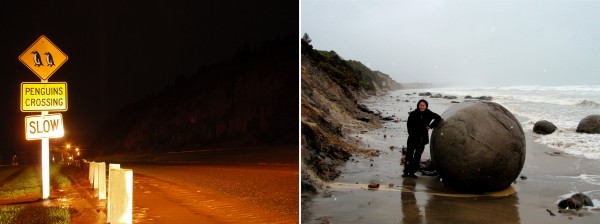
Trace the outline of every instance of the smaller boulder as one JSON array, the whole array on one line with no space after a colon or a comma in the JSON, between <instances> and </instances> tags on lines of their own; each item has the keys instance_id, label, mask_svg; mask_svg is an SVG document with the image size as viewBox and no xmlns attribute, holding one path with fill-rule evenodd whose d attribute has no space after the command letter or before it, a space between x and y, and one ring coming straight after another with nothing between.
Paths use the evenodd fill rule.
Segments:
<instances>
[{"instance_id":1,"label":"smaller boulder","mask_svg":"<svg viewBox=\"0 0 600 224\"><path fill-rule=\"evenodd\" d=\"M579 209L583 207L584 206L593 206L593 202L592 201L588 196L583 194L584 193L577 193L568 198L560 201L558 205L559 208L564 209Z\"/></svg>"},{"instance_id":2,"label":"smaller boulder","mask_svg":"<svg viewBox=\"0 0 600 224\"><path fill-rule=\"evenodd\" d=\"M442 98L442 95L440 94L437 94L430 96L430 98Z\"/></svg>"},{"instance_id":3,"label":"smaller boulder","mask_svg":"<svg viewBox=\"0 0 600 224\"><path fill-rule=\"evenodd\" d=\"M576 132L582 133L595 134L600 134L600 115L589 115L580 121L577 127Z\"/></svg>"},{"instance_id":4,"label":"smaller boulder","mask_svg":"<svg viewBox=\"0 0 600 224\"><path fill-rule=\"evenodd\" d=\"M538 134L542 134L545 135L553 133L557 128L554 124L546 120L540 120L534 124L533 131Z\"/></svg>"}]
</instances>

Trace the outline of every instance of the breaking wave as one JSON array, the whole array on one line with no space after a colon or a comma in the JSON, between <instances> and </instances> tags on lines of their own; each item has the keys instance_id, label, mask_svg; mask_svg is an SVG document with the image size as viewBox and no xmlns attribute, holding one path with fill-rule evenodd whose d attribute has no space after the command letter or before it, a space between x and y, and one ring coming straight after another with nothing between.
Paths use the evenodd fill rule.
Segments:
<instances>
[{"instance_id":1,"label":"breaking wave","mask_svg":"<svg viewBox=\"0 0 600 224\"><path fill-rule=\"evenodd\" d=\"M575 105L580 106L587 106L596 107L600 107L600 103L590 100L584 100Z\"/></svg>"}]
</instances>

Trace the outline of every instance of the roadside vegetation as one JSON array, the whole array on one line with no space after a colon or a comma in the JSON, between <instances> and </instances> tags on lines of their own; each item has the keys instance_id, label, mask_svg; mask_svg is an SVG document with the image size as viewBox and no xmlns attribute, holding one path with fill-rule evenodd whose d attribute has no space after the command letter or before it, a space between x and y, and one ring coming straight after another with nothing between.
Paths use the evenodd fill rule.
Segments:
<instances>
[{"instance_id":1,"label":"roadside vegetation","mask_svg":"<svg viewBox=\"0 0 600 224\"><path fill-rule=\"evenodd\" d=\"M70 223L71 220L69 208L67 208L56 206L46 207L48 206L38 206L16 205L11 205L7 206L0 206L0 224L17 223Z\"/></svg>"},{"instance_id":2,"label":"roadside vegetation","mask_svg":"<svg viewBox=\"0 0 600 224\"><path fill-rule=\"evenodd\" d=\"M34 198L42 193L41 168L38 166L29 166L25 166L0 168L0 183L3 183L0 187L0 224L11 223L70 223L71 217L69 208L57 206L45 206L33 203L37 205L31 205L20 203L20 199L28 200L33 197ZM62 188L71 184L68 178L60 172L62 165L52 165L50 169L51 182L52 188Z\"/></svg>"}]
</instances>

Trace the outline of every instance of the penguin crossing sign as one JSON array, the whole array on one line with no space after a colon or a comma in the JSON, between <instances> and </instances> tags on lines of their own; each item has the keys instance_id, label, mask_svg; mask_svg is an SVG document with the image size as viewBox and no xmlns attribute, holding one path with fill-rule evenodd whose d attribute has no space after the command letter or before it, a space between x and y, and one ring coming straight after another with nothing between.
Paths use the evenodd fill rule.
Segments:
<instances>
[{"instance_id":1,"label":"penguin crossing sign","mask_svg":"<svg viewBox=\"0 0 600 224\"><path fill-rule=\"evenodd\" d=\"M41 35L37 40L18 57L22 63L41 79L41 83L22 83L21 90L21 110L24 112L41 112L41 115L29 116L25 117L26 140L41 139L42 190L42 199L46 199L50 197L49 147L49 138L60 138L64 136L63 120L61 114L48 114L49 110L58 111L67 111L67 94L66 83L49 83L48 79L67 61L68 57L59 49L45 36Z\"/></svg>"},{"instance_id":2,"label":"penguin crossing sign","mask_svg":"<svg viewBox=\"0 0 600 224\"><path fill-rule=\"evenodd\" d=\"M21 82L21 111L26 112L53 111L65 111L68 109L67 92L67 82Z\"/></svg>"},{"instance_id":3,"label":"penguin crossing sign","mask_svg":"<svg viewBox=\"0 0 600 224\"><path fill-rule=\"evenodd\" d=\"M19 60L24 64L35 74L42 80L47 80L56 71L68 60L68 56L65 54L50 41L46 36L42 35L27 49L19 56Z\"/></svg>"}]
</instances>

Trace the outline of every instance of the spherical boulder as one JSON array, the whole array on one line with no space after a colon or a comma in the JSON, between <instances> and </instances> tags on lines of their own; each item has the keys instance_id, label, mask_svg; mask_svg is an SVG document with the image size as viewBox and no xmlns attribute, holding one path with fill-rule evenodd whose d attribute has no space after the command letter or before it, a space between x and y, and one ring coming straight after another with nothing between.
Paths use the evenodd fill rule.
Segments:
<instances>
[{"instance_id":1,"label":"spherical boulder","mask_svg":"<svg viewBox=\"0 0 600 224\"><path fill-rule=\"evenodd\" d=\"M538 134L542 134L545 135L553 133L557 128L554 124L546 120L540 120L534 124L533 131Z\"/></svg>"},{"instance_id":2,"label":"spherical boulder","mask_svg":"<svg viewBox=\"0 0 600 224\"><path fill-rule=\"evenodd\" d=\"M589 115L580 121L577 127L576 132L594 134L600 134L600 115Z\"/></svg>"},{"instance_id":3,"label":"spherical boulder","mask_svg":"<svg viewBox=\"0 0 600 224\"><path fill-rule=\"evenodd\" d=\"M470 101L456 104L445 111L442 115L443 121L434 128L431 139L431 158L438 171L443 183L459 191L473 193L482 193L499 191L508 188L519 175L524 165L526 150L525 138L523 130L517 119L506 109L497 103L486 101Z\"/></svg>"},{"instance_id":4,"label":"spherical boulder","mask_svg":"<svg viewBox=\"0 0 600 224\"><path fill-rule=\"evenodd\" d=\"M564 209L579 209L583 207L584 206L594 206L593 202L590 197L582 193L576 193L569 198L561 200L558 205L559 208Z\"/></svg>"}]
</instances>

